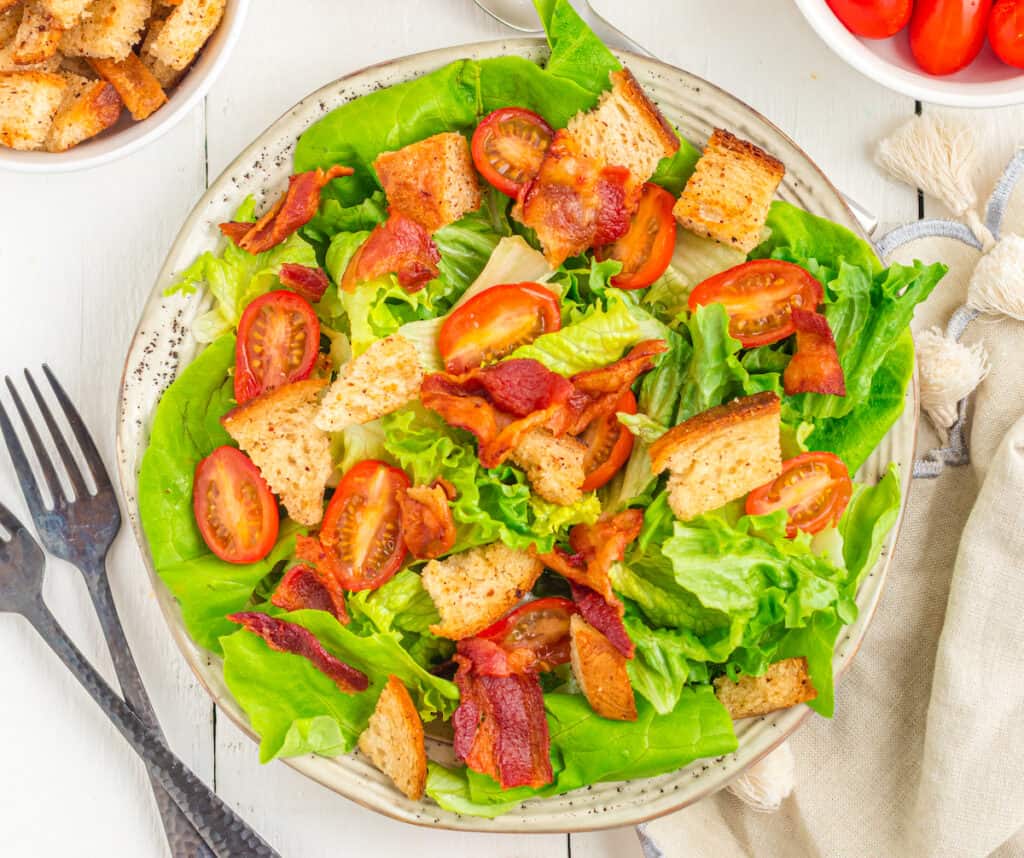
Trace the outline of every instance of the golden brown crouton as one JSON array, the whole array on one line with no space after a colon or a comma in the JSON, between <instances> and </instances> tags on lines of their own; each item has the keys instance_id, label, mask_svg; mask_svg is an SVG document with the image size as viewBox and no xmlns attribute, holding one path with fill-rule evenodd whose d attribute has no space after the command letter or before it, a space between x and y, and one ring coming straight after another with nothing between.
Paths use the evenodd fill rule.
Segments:
<instances>
[{"instance_id":1,"label":"golden brown crouton","mask_svg":"<svg viewBox=\"0 0 1024 858\"><path fill-rule=\"evenodd\" d=\"M72 74L64 73L69 82L64 98L51 126L46 144L47 150L53 152L65 151L94 136L116 123L123 107L121 99L112 85L104 81L92 80Z\"/></svg>"},{"instance_id":2,"label":"golden brown crouton","mask_svg":"<svg viewBox=\"0 0 1024 858\"><path fill-rule=\"evenodd\" d=\"M31 64L20 64L15 61L14 54L16 47L16 42L12 40L6 46L0 47L0 72L40 71L45 72L56 72L60 70L62 59L60 55L56 54L39 63Z\"/></svg>"},{"instance_id":3,"label":"golden brown crouton","mask_svg":"<svg viewBox=\"0 0 1024 858\"><path fill-rule=\"evenodd\" d=\"M781 473L782 465L780 440L780 400L774 393L766 392L738 399L703 412L676 426L651 445L650 452L653 473L658 474L668 468L670 474L668 486L670 506L677 517L684 521L721 506L767 483Z\"/></svg>"},{"instance_id":4,"label":"golden brown crouton","mask_svg":"<svg viewBox=\"0 0 1024 858\"><path fill-rule=\"evenodd\" d=\"M421 799L426 788L427 762L423 725L415 705L403 683L392 675L383 689L368 725L358 740L359 750L380 770L388 775L401 792L414 801Z\"/></svg>"},{"instance_id":5,"label":"golden brown crouton","mask_svg":"<svg viewBox=\"0 0 1024 858\"><path fill-rule=\"evenodd\" d=\"M332 471L329 436L313 425L313 419L319 407L319 395L328 382L324 379L308 379L280 387L237 407L222 419L224 427L259 469L274 493L278 495L292 520L307 526L317 525L323 517L324 491Z\"/></svg>"},{"instance_id":6,"label":"golden brown crouton","mask_svg":"<svg viewBox=\"0 0 1024 858\"><path fill-rule=\"evenodd\" d=\"M11 7L0 11L0 48L5 47L13 41L19 29L23 11L21 7ZM3 0L0 0L0 7L2 7Z\"/></svg>"},{"instance_id":7,"label":"golden brown crouton","mask_svg":"<svg viewBox=\"0 0 1024 858\"><path fill-rule=\"evenodd\" d=\"M377 156L373 166L382 185L391 208L418 222L428 231L433 232L459 219L467 213L477 210L481 204L479 185L466 139L457 132L437 134L396 151L384 152Z\"/></svg>"},{"instance_id":8,"label":"golden brown crouton","mask_svg":"<svg viewBox=\"0 0 1024 858\"><path fill-rule=\"evenodd\" d=\"M611 73L612 89L603 93L596 107L585 113L578 113L568 124L568 130L579 143L583 155L605 164L629 168L634 183L639 186L650 178L661 160L675 153L680 145L679 138L658 109L648 98L629 70L624 69Z\"/></svg>"},{"instance_id":9,"label":"golden brown crouton","mask_svg":"<svg viewBox=\"0 0 1024 858\"><path fill-rule=\"evenodd\" d=\"M54 117L61 103L67 83L62 76L48 72L34 71L0 72L0 145L19 150L32 150L41 148L45 142Z\"/></svg>"},{"instance_id":10,"label":"golden brown crouton","mask_svg":"<svg viewBox=\"0 0 1024 858\"><path fill-rule=\"evenodd\" d=\"M338 376L324 397L315 424L325 431L338 431L350 425L366 423L397 410L417 398L424 376L424 372L415 347L408 339L396 334L374 342L365 352L342 366Z\"/></svg>"},{"instance_id":11,"label":"golden brown crouton","mask_svg":"<svg viewBox=\"0 0 1024 858\"><path fill-rule=\"evenodd\" d=\"M147 51L151 57L176 70L183 70L190 64L218 26L223 15L227 0L182 0L165 20L164 25L149 46Z\"/></svg>"},{"instance_id":12,"label":"golden brown crouton","mask_svg":"<svg viewBox=\"0 0 1024 858\"><path fill-rule=\"evenodd\" d=\"M585 479L584 460L587 448L575 438L566 436L558 439L545 429L533 429L523 436L511 454L511 460L523 468L534 492L549 502L565 506L575 503L582 498L582 486Z\"/></svg>"},{"instance_id":13,"label":"golden brown crouton","mask_svg":"<svg viewBox=\"0 0 1024 858\"><path fill-rule=\"evenodd\" d=\"M798 657L773 663L762 676L742 675L735 684L725 675L714 680L716 694L734 720L762 715L815 699L818 693L810 680L806 658Z\"/></svg>"},{"instance_id":14,"label":"golden brown crouton","mask_svg":"<svg viewBox=\"0 0 1024 858\"><path fill-rule=\"evenodd\" d=\"M134 52L130 52L124 60L115 60L90 58L89 62L95 71L115 88L134 119L138 121L145 119L167 102L167 97L158 81Z\"/></svg>"},{"instance_id":15,"label":"golden brown crouton","mask_svg":"<svg viewBox=\"0 0 1024 858\"><path fill-rule=\"evenodd\" d=\"M12 57L15 63L22 66L39 64L56 56L61 39L62 30L53 17L38 3L30 3L25 8L14 42Z\"/></svg>"},{"instance_id":16,"label":"golden brown crouton","mask_svg":"<svg viewBox=\"0 0 1024 858\"><path fill-rule=\"evenodd\" d=\"M94 0L38 0L40 6L53 17L59 27L64 30L69 29L79 21L83 13Z\"/></svg>"},{"instance_id":17,"label":"golden brown crouton","mask_svg":"<svg viewBox=\"0 0 1024 858\"><path fill-rule=\"evenodd\" d=\"M139 54L142 61L156 79L165 90L170 89L184 76L186 69L175 69L153 56L151 52L152 47L165 25L165 21L160 19L152 19L149 25L146 36Z\"/></svg>"},{"instance_id":18,"label":"golden brown crouton","mask_svg":"<svg viewBox=\"0 0 1024 858\"><path fill-rule=\"evenodd\" d=\"M506 613L530 590L544 568L541 561L526 552L511 549L499 542L453 555L443 560L430 560L423 569L422 581L441 615L441 622L430 627L433 634L457 640L469 637L486 628Z\"/></svg>"},{"instance_id":19,"label":"golden brown crouton","mask_svg":"<svg viewBox=\"0 0 1024 858\"><path fill-rule=\"evenodd\" d=\"M4 12L12 9L20 4L23 0L0 0L0 12Z\"/></svg>"},{"instance_id":20,"label":"golden brown crouton","mask_svg":"<svg viewBox=\"0 0 1024 858\"><path fill-rule=\"evenodd\" d=\"M637 717L635 698L626 667L626 659L611 643L606 636L591 626L577 613L570 618L571 668L576 680L594 712L603 717L616 720L635 721Z\"/></svg>"},{"instance_id":21,"label":"golden brown crouton","mask_svg":"<svg viewBox=\"0 0 1024 858\"><path fill-rule=\"evenodd\" d=\"M682 226L698 234L735 247L746 253L758 245L774 194L785 173L785 165L753 144L740 139L721 129L716 128L672 213Z\"/></svg>"},{"instance_id":22,"label":"golden brown crouton","mask_svg":"<svg viewBox=\"0 0 1024 858\"><path fill-rule=\"evenodd\" d=\"M138 40L151 11L151 0L94 0L79 23L65 32L60 47L63 53L72 56L84 56L119 60L127 57Z\"/></svg>"}]
</instances>

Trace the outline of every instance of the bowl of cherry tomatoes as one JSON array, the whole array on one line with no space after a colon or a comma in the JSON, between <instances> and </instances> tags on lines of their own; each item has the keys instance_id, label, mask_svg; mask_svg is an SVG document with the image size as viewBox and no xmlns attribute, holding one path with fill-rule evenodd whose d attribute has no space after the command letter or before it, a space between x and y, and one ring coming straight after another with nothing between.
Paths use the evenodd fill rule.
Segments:
<instances>
[{"instance_id":1,"label":"bowl of cherry tomatoes","mask_svg":"<svg viewBox=\"0 0 1024 858\"><path fill-rule=\"evenodd\" d=\"M958 107L992 107L1024 103L1024 0L796 0L796 4L821 39L851 66L882 85L922 101Z\"/></svg>"}]
</instances>

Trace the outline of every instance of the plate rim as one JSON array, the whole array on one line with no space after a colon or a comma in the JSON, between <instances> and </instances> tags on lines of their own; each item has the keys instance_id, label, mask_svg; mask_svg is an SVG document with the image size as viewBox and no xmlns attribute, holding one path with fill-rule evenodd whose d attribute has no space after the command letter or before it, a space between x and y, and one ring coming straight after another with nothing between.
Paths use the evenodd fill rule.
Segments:
<instances>
[{"instance_id":1,"label":"plate rim","mask_svg":"<svg viewBox=\"0 0 1024 858\"><path fill-rule=\"evenodd\" d=\"M156 571L142 527L138 501L138 471L126 446L128 376L145 332L145 325L163 296L162 284L178 269L172 263L196 229L202 225L208 207L223 193L223 184L238 167L248 165L277 126L346 83L367 74L390 69L412 60L424 67L410 77L418 77L428 70L482 52L487 56L522 55L549 49L544 37L519 37L474 42L403 55L361 67L318 87L279 115L213 179L187 215L169 248L130 341L119 387L116 446L118 478L129 512L130 523L164 621L186 663L215 706L258 746L259 738L246 721L221 703L218 693L209 684L199 665L220 660L191 640L178 613L177 617L159 595L162 590L176 607L177 603ZM311 755L278 760L318 784L369 810L395 820L427 828L486 833L580 833L641 824L685 808L718 791L787 741L813 712L805 704L785 710L791 720L763 750L730 772L726 781L713 777L678 801L648 812L620 808L617 814L630 816L603 822L604 815L572 817L567 825L551 825L527 818L504 815L489 819L453 813L429 806L430 814L415 816L367 799L354 787L346 792L309 771L311 764L324 759ZM648 64L682 76L711 91L782 138L805 159L847 216L845 226L867 242L872 243L827 175L793 139L749 104L700 76L662 61L625 51L611 51L626 64ZM910 474L901 474L901 501L898 517L886 540L884 552L871 573L878 576L875 594L855 624L864 628L835 669L836 682L850 666L865 639L886 587L886 580L899 538L909 497ZM921 411L916 364L901 421L912 415L911 449L915 448ZM175 377L189 364L177 363ZM444 821L445 814L458 820L459 825ZM551 798L530 800L540 806ZM654 780L648 777L623 783ZM833 665L839 657L837 642Z\"/></svg>"}]
</instances>

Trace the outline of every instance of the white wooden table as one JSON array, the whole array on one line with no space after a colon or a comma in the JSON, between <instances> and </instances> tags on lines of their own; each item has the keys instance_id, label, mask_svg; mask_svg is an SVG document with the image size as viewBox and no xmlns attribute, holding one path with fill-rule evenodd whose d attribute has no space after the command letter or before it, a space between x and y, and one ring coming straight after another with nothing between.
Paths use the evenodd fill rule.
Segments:
<instances>
[{"instance_id":1,"label":"white wooden table","mask_svg":"<svg viewBox=\"0 0 1024 858\"><path fill-rule=\"evenodd\" d=\"M293 0L287 3L254 0L249 22L229 66L205 103L166 137L134 156L91 172L43 178L0 173L0 374L48 361L79 404L109 463L113 462L114 416L123 358L137 319L173 235L206 186L246 144L299 98L340 74L395 56L507 34L467 0ZM255 746L216 711L180 657L160 616L135 544L125 529L111 557L112 583L129 638L172 748L286 856L324 856L542 858L639 856L640 848L631 829L578 836L498 836L449 833L412 828L371 813L307 781L282 764L259 765ZM917 194L884 178L869 158L874 141L915 110L913 100L888 92L852 71L823 46L791 5L780 0L599 0L594 4L655 54L714 82L750 103L797 140L837 184L889 224L919 217ZM162 856L168 852L142 767L95 706L20 619L2 616L0 625L0 854L14 858L66 855ZM45 596L81 647L111 681L115 679L86 592L76 572L54 561L49 570ZM0 499L28 518L6 457L0 453Z\"/></svg>"}]
</instances>

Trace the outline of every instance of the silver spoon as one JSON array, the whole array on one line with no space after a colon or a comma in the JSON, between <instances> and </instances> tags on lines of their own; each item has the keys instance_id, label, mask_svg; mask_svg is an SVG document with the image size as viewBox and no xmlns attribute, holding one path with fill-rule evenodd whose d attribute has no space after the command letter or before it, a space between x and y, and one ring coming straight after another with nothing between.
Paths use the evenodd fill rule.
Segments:
<instances>
[{"instance_id":1,"label":"silver spoon","mask_svg":"<svg viewBox=\"0 0 1024 858\"><path fill-rule=\"evenodd\" d=\"M477 6L497 21L515 30L529 34L541 34L543 30L532 0L474 0ZM604 42L611 47L623 49L646 56L653 57L652 53L638 44L612 25L595 10L587 0L576 0L574 7L579 15ZM868 236L873 234L878 224L877 218L866 209L844 194L843 198L854 216Z\"/></svg>"}]
</instances>

